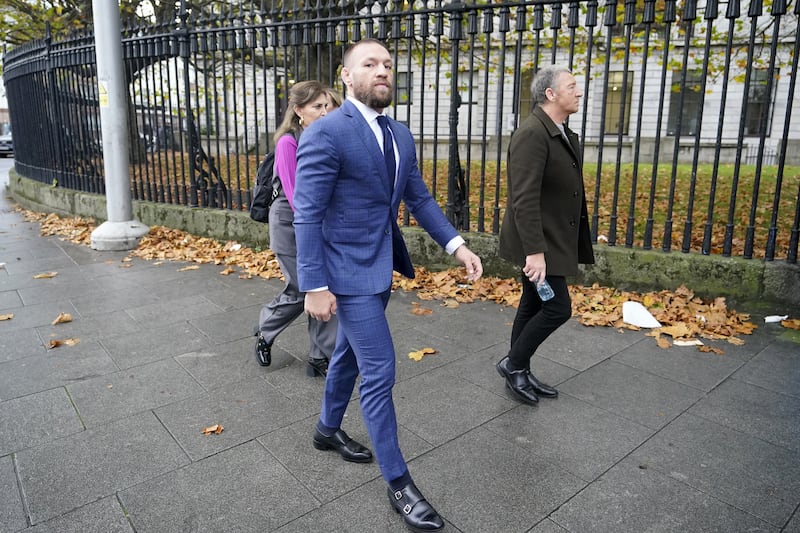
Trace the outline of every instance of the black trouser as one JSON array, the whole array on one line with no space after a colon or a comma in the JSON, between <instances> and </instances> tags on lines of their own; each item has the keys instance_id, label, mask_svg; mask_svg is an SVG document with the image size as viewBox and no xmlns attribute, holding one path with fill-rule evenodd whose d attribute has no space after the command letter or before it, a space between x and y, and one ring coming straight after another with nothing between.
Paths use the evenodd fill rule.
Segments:
<instances>
[{"instance_id":1,"label":"black trouser","mask_svg":"<svg viewBox=\"0 0 800 533\"><path fill-rule=\"evenodd\" d=\"M554 298L543 303L538 295L535 285L530 280L523 276L522 281L522 295L512 327L511 346L509 353L510 362L517 368L529 368L530 360L542 342L553 332L571 317L571 301L565 277L561 276L550 276L546 277L555 294Z\"/></svg>"}]
</instances>

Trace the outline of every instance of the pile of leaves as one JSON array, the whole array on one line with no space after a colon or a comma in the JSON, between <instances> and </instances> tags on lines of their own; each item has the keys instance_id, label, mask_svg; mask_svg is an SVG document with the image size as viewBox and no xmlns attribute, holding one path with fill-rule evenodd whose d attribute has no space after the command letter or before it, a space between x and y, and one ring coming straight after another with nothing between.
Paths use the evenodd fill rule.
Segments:
<instances>
[{"instance_id":1,"label":"pile of leaves","mask_svg":"<svg viewBox=\"0 0 800 533\"><path fill-rule=\"evenodd\" d=\"M705 346L698 338L722 340L735 344L742 344L741 336L751 334L756 328L749 316L728 308L723 297L705 301L683 286L674 291L639 293L595 285L590 287L570 286L573 315L585 326L600 326L634 330L641 329L622 320L622 304L627 301L640 302L663 325L648 332L663 349L693 339L700 350L721 353L719 349ZM208 238L194 236L179 230L154 225L125 261L129 262L131 257L161 261L181 261L225 266L220 275L238 274L240 278L281 278L282 274L273 252L269 250L258 251L232 241L222 242ZM519 281L488 276L469 283L462 268L433 272L417 266L415 280L394 275L393 290L415 291L422 301L440 301L442 306L453 307L478 300L489 301L512 307L518 306L521 290ZM57 235L72 242L88 245L94 224L91 220L78 217L62 217L21 210L26 220L40 222L42 235ZM800 319L782 320L783 327L800 329ZM422 314L418 305L411 311L415 314Z\"/></svg>"}]
</instances>

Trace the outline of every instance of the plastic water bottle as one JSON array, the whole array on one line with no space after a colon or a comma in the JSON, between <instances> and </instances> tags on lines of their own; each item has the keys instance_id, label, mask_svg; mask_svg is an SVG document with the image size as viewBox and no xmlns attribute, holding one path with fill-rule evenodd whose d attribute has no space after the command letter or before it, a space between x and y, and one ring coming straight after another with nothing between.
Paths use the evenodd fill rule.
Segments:
<instances>
[{"instance_id":1,"label":"plastic water bottle","mask_svg":"<svg viewBox=\"0 0 800 533\"><path fill-rule=\"evenodd\" d=\"M550 300L554 297L554 292L550 285L546 279L542 279L540 283L538 283L536 287L538 295L543 302Z\"/></svg>"}]
</instances>

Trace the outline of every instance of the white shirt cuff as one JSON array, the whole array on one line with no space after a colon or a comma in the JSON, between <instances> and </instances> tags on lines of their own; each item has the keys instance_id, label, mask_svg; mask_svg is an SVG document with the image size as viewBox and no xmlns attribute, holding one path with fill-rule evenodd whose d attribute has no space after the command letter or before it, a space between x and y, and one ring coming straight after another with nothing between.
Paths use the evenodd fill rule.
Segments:
<instances>
[{"instance_id":1,"label":"white shirt cuff","mask_svg":"<svg viewBox=\"0 0 800 533\"><path fill-rule=\"evenodd\" d=\"M462 245L465 244L465 240L460 236L456 236L448 242L445 248L446 252L451 255Z\"/></svg>"}]
</instances>

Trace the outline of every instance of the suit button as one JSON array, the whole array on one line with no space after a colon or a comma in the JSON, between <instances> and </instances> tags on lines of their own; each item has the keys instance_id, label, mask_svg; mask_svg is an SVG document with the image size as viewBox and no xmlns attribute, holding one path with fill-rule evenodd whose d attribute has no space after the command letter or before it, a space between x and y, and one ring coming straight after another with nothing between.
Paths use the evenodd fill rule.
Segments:
<instances>
[{"instance_id":1,"label":"suit button","mask_svg":"<svg viewBox=\"0 0 800 533\"><path fill-rule=\"evenodd\" d=\"M570 221L570 226L573 227L575 226L575 221L573 220Z\"/></svg>"},{"instance_id":2,"label":"suit button","mask_svg":"<svg viewBox=\"0 0 800 533\"><path fill-rule=\"evenodd\" d=\"M578 196L578 192L576 191L574 192L573 193L573 197L577 198Z\"/></svg>"},{"instance_id":3,"label":"suit button","mask_svg":"<svg viewBox=\"0 0 800 533\"><path fill-rule=\"evenodd\" d=\"M574 162L572 162L572 167L575 168L577 167L577 164Z\"/></svg>"},{"instance_id":4,"label":"suit button","mask_svg":"<svg viewBox=\"0 0 800 533\"><path fill-rule=\"evenodd\" d=\"M386 236L390 235L390 232L387 228L385 231L385 235L388 235Z\"/></svg>"}]
</instances>

